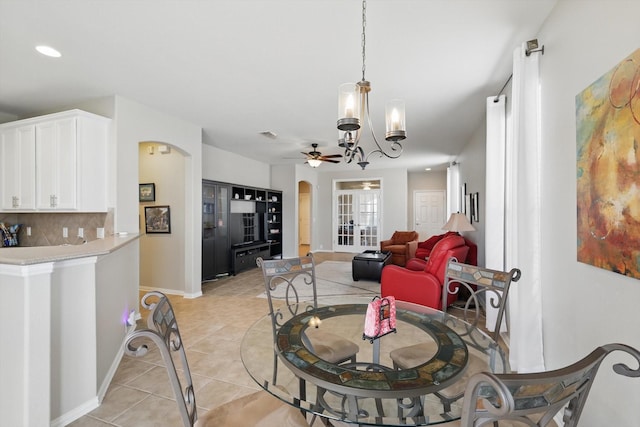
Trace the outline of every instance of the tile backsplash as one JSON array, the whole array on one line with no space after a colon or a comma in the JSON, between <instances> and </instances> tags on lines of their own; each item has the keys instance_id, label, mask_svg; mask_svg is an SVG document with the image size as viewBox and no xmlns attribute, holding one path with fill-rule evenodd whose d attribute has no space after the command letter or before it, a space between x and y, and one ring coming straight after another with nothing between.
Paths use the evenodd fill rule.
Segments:
<instances>
[{"instance_id":1,"label":"tile backsplash","mask_svg":"<svg viewBox=\"0 0 640 427\"><path fill-rule=\"evenodd\" d=\"M105 228L105 235L113 234L114 220L113 209L106 213L0 213L0 221L7 225L22 224L18 234L19 246L50 246L66 244L83 244L83 239L78 237L78 229L83 227L84 240L91 241L97 239L97 228ZM68 239L63 237L63 227L68 228ZM31 236L27 236L27 227L31 227Z\"/></svg>"}]
</instances>

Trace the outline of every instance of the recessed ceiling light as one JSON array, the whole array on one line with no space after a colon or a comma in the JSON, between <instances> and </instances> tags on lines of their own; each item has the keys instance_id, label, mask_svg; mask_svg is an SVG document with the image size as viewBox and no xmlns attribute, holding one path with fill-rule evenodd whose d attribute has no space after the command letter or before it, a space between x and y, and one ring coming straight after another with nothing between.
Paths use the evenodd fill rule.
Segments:
<instances>
[{"instance_id":1,"label":"recessed ceiling light","mask_svg":"<svg viewBox=\"0 0 640 427\"><path fill-rule=\"evenodd\" d=\"M41 45L35 48L38 52L46 56L57 58L61 57L61 53L55 49L49 46Z\"/></svg>"},{"instance_id":2,"label":"recessed ceiling light","mask_svg":"<svg viewBox=\"0 0 640 427\"><path fill-rule=\"evenodd\" d=\"M277 138L277 134L275 132L269 130L265 131L262 131L258 133L266 137L273 139Z\"/></svg>"},{"instance_id":3,"label":"recessed ceiling light","mask_svg":"<svg viewBox=\"0 0 640 427\"><path fill-rule=\"evenodd\" d=\"M425 171L430 171L431 169L432 168L429 167L425 168Z\"/></svg>"}]
</instances>

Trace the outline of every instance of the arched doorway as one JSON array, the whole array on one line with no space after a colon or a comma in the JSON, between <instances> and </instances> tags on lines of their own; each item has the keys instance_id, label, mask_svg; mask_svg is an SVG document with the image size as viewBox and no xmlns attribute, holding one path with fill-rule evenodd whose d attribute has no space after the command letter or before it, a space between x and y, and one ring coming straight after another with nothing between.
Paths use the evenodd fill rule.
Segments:
<instances>
[{"instance_id":1,"label":"arched doorway","mask_svg":"<svg viewBox=\"0 0 640 427\"><path fill-rule=\"evenodd\" d=\"M187 159L184 152L174 145L156 141L144 141L139 143L138 179L140 184L146 184L148 188L153 188L153 196L139 200L140 250L140 289L144 291L157 289L161 289L166 293L181 295L186 295L186 257L181 255L186 252L187 229L186 225L188 218L186 198L185 196ZM167 229L159 232L149 232L146 226L148 213L160 208L166 211Z\"/></svg>"},{"instance_id":2,"label":"arched doorway","mask_svg":"<svg viewBox=\"0 0 640 427\"><path fill-rule=\"evenodd\" d=\"M312 187L310 183L306 181L300 181L298 184L298 252L300 256L305 255L311 251L312 236L311 223L311 215L312 207L311 203L312 195Z\"/></svg>"}]
</instances>

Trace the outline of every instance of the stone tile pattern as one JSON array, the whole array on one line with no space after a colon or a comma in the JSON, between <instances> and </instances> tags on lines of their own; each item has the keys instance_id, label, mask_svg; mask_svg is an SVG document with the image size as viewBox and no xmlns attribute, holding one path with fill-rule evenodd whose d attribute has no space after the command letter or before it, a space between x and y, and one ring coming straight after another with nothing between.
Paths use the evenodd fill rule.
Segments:
<instances>
[{"instance_id":1,"label":"stone tile pattern","mask_svg":"<svg viewBox=\"0 0 640 427\"><path fill-rule=\"evenodd\" d=\"M0 221L9 224L22 224L18 237L20 246L50 246L66 244L81 244L83 239L78 238L78 228L84 229L84 240L91 241L97 239L97 228L105 228L105 235L114 234L114 218L113 209L107 213L4 213L0 213ZM68 238L64 240L62 231L63 227L68 227ZM31 227L31 236L27 236L27 226Z\"/></svg>"}]
</instances>

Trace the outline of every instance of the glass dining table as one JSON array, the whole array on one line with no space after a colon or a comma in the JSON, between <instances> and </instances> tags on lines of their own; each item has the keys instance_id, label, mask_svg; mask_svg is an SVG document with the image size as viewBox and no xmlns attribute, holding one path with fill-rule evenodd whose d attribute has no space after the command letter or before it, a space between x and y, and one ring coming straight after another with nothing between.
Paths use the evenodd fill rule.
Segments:
<instances>
[{"instance_id":1,"label":"glass dining table","mask_svg":"<svg viewBox=\"0 0 640 427\"><path fill-rule=\"evenodd\" d=\"M299 314L280 319L274 334L270 315L263 317L248 329L241 344L241 357L248 374L264 389L283 401L317 417L360 425L384 426L435 425L459 419L461 415L462 398L468 377L475 371L507 372L509 368L506 356L499 345L478 327L448 313L396 300L396 331L374 340L364 339L363 332L368 299L355 297L339 298L319 298L317 309L305 302L305 310L292 311ZM316 327L348 339L359 345L356 362L333 364L319 358L314 354L310 337ZM425 352L423 360L415 366L405 369L395 367L389 355L390 351L423 343L419 350Z\"/></svg>"}]
</instances>

